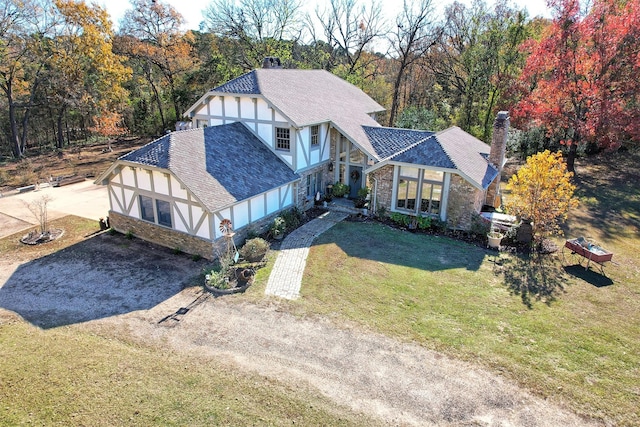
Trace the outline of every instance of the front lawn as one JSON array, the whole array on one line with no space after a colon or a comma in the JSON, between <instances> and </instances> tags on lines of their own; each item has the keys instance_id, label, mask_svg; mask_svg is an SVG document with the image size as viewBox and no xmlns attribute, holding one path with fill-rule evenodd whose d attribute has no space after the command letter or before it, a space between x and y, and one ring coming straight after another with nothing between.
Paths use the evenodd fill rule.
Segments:
<instances>
[{"instance_id":1,"label":"front lawn","mask_svg":"<svg viewBox=\"0 0 640 427\"><path fill-rule=\"evenodd\" d=\"M291 309L302 315L322 314L340 322L354 322L372 330L411 341L488 367L506 375L537 394L562 402L579 413L618 425L638 425L640 421L640 276L635 248L640 247L637 179L625 179L624 173L635 174L632 157L621 170L622 155L616 169L593 165L582 167L579 195L582 204L567 226L567 237L588 236L613 252L616 264L606 267L608 278L578 266L563 267L561 253L536 259L496 254L485 249L445 238L398 231L377 223L343 222L319 237L310 251L302 287L302 297L291 304ZM596 176L599 181L609 176L630 184L604 188L603 193L594 182Z\"/></svg>"}]
</instances>

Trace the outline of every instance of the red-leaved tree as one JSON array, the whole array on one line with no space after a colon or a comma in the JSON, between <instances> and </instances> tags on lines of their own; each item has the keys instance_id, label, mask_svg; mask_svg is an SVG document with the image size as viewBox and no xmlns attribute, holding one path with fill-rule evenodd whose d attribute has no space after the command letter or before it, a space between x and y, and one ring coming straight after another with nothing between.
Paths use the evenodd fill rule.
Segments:
<instances>
[{"instance_id":1,"label":"red-leaved tree","mask_svg":"<svg viewBox=\"0 0 640 427\"><path fill-rule=\"evenodd\" d=\"M554 11L554 18L545 35L539 40L530 40L524 47L531 52L521 78L524 89L524 95L512 115L516 124L522 127L541 126L547 129L548 134L558 138L568 147L567 166L572 173L575 169L574 163L578 145L584 143L594 143L605 150L619 147L623 142L640 140L640 51L640 0L596 0L587 14L581 13L579 0L549 0L548 4Z\"/></svg>"}]
</instances>

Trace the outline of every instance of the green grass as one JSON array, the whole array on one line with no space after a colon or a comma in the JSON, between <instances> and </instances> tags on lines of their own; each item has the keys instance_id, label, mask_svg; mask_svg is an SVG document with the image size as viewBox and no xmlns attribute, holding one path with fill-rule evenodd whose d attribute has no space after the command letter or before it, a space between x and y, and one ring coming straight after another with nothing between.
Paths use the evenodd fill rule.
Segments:
<instances>
[{"instance_id":1,"label":"green grass","mask_svg":"<svg viewBox=\"0 0 640 427\"><path fill-rule=\"evenodd\" d=\"M83 240L89 236L100 231L98 221L78 217L70 215L48 222L48 229L63 229L64 233L60 238L46 244L34 245L26 245L20 242L20 238L31 231L38 231L40 226L34 226L26 230L4 238L0 239L0 256L9 256L14 261L27 261L39 258L56 252Z\"/></svg>"},{"instance_id":2,"label":"green grass","mask_svg":"<svg viewBox=\"0 0 640 427\"><path fill-rule=\"evenodd\" d=\"M366 418L348 413L333 403L301 387L292 388L264 377L242 373L224 363L167 352L159 348L142 347L111 338L87 333L77 326L43 331L24 322L0 317L0 425L80 425L101 426L124 425L173 425L178 426L231 425L359 425L371 423Z\"/></svg>"},{"instance_id":3,"label":"green grass","mask_svg":"<svg viewBox=\"0 0 640 427\"><path fill-rule=\"evenodd\" d=\"M503 373L539 395L563 402L578 413L618 425L640 425L640 269L637 252L640 245L640 203L635 166L640 155L614 155L581 168L579 187L580 206L564 229L568 237L584 235L592 238L614 253L615 265L606 266L607 277L578 266L563 267L561 252L551 256L528 258L502 254L498 257L484 249L444 238L397 231L379 224L343 222L319 237L310 251L302 287L303 297L289 305L292 311L305 316L319 314L341 322L356 323L375 331L415 342ZM613 185L601 186L611 180Z\"/></svg>"},{"instance_id":4,"label":"green grass","mask_svg":"<svg viewBox=\"0 0 640 427\"><path fill-rule=\"evenodd\" d=\"M355 322L375 331L420 343L428 347L501 371L540 395L566 401L579 413L621 424L637 424L640 420L638 401L640 394L640 288L638 281L617 283L613 286L598 288L564 271L556 257L535 260L503 255L496 260L493 253L477 247L445 238L414 234L391 229L379 224L343 222L318 238L310 253L302 288L303 298L292 304L292 310L303 315L320 314L342 321Z\"/></svg>"},{"instance_id":5,"label":"green grass","mask_svg":"<svg viewBox=\"0 0 640 427\"><path fill-rule=\"evenodd\" d=\"M532 259L501 255L450 239L402 232L377 224L343 222L319 237L310 251L300 299L290 302L264 297L264 288L277 253L271 253L267 267L257 271L256 282L244 295L230 296L238 301L272 304L304 316L326 316L340 323L353 323L491 368L541 396L560 402L577 412L616 425L640 425L640 266L637 251L640 246L640 193L637 189L639 155L623 154L579 168L580 209L574 212L565 230L568 237L589 236L613 252L617 265L607 267L608 278L580 268L562 268L560 256ZM0 424L125 425L256 425L273 424L334 425L367 424L371 422L347 412L307 390L293 389L265 378L242 374L232 368L191 358L87 333L79 325L42 331L25 323L0 317ZM61 225L68 231L62 239L34 250L7 238L0 240L0 251L18 259L33 259L72 244L98 228L97 222L67 217Z\"/></svg>"}]
</instances>

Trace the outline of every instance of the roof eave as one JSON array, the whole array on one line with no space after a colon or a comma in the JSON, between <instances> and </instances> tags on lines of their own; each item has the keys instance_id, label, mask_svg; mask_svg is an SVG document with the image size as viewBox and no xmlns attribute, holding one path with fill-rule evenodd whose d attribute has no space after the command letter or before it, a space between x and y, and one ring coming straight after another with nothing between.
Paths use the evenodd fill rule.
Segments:
<instances>
[{"instance_id":1,"label":"roof eave","mask_svg":"<svg viewBox=\"0 0 640 427\"><path fill-rule=\"evenodd\" d=\"M270 189L260 193L246 197L245 199L240 200L236 200L235 202L227 204L219 208L209 209L209 212L213 213L222 211L223 210L228 209L244 201L246 201L259 196L273 190L274 189ZM301 178L299 175L296 179L286 182L275 188L277 188L291 184L297 182L301 180ZM196 198L197 196L193 192L192 193Z\"/></svg>"}]
</instances>

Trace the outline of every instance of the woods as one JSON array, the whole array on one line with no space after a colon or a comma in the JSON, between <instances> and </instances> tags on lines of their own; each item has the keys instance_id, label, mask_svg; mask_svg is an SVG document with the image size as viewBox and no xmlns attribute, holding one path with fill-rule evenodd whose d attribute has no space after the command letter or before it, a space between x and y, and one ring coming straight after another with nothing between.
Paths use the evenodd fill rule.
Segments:
<instances>
[{"instance_id":1,"label":"woods","mask_svg":"<svg viewBox=\"0 0 640 427\"><path fill-rule=\"evenodd\" d=\"M75 142L112 134L103 132L106 118L117 117L118 127L134 136L155 136L173 128L185 110L207 90L259 66L265 56L278 56L286 68L323 68L355 84L387 109L387 116L377 118L382 125L438 130L455 125L489 143L492 120L497 110L509 110L519 131L510 146L523 157L545 149L564 149L570 172L579 153L636 146L640 137L639 69L640 65L640 0L597 0L588 6L576 0L552 0L552 19L528 18L526 11L502 0L491 6L479 0L469 5L453 2L440 11L431 0L405 1L397 16L384 16L378 0L330 0L308 12L300 0L212 0L205 12L200 30L185 30L183 16L163 1L133 0L116 31L106 11L98 5L72 0L0 0L0 124L0 157L20 159L30 151L55 150Z\"/></svg>"}]
</instances>

